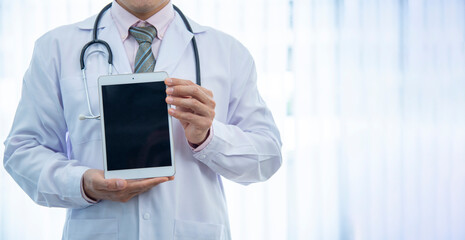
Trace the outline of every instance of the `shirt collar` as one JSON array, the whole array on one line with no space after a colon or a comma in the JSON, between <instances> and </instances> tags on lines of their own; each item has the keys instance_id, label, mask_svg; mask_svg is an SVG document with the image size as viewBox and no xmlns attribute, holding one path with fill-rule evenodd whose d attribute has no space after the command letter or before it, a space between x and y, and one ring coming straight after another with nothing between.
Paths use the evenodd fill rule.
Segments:
<instances>
[{"instance_id":1,"label":"shirt collar","mask_svg":"<svg viewBox=\"0 0 465 240\"><path fill-rule=\"evenodd\" d=\"M149 24L154 26L157 30L157 38L162 40L169 25L173 21L174 17L174 11L171 1L162 9L151 17L144 21L139 19L135 16L119 5L119 3L115 0L114 0L112 4L111 13L112 18L115 23L122 40L123 41L127 39L129 35L128 33L131 26L145 26Z\"/></svg>"}]
</instances>

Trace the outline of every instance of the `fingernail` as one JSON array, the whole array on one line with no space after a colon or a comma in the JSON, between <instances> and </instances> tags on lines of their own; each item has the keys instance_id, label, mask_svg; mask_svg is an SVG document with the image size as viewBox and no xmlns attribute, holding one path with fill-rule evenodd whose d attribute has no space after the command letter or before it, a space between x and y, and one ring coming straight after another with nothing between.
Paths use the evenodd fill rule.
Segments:
<instances>
[{"instance_id":1,"label":"fingernail","mask_svg":"<svg viewBox=\"0 0 465 240\"><path fill-rule=\"evenodd\" d=\"M125 183L121 180L117 180L116 183L117 188L119 189L123 188L124 184Z\"/></svg>"},{"instance_id":2,"label":"fingernail","mask_svg":"<svg viewBox=\"0 0 465 240\"><path fill-rule=\"evenodd\" d=\"M171 97L167 97L166 101L169 103L173 102L173 98Z\"/></svg>"},{"instance_id":3,"label":"fingernail","mask_svg":"<svg viewBox=\"0 0 465 240\"><path fill-rule=\"evenodd\" d=\"M172 79L171 78L167 78L167 82L170 83L172 83Z\"/></svg>"},{"instance_id":4,"label":"fingernail","mask_svg":"<svg viewBox=\"0 0 465 240\"><path fill-rule=\"evenodd\" d=\"M172 87L170 87L166 89L166 91L168 94L172 94L174 90Z\"/></svg>"}]
</instances>

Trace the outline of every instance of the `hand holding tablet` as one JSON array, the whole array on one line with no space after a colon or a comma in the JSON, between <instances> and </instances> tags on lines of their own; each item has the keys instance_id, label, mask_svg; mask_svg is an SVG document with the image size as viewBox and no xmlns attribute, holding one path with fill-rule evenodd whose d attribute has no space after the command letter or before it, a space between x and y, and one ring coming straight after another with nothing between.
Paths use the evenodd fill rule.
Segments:
<instances>
[{"instance_id":1,"label":"hand holding tablet","mask_svg":"<svg viewBox=\"0 0 465 240\"><path fill-rule=\"evenodd\" d=\"M208 137L210 128L212 125L215 114L215 108L216 104L213 98L213 92L201 86L197 85L191 81L187 80L173 78L169 78L164 81L168 87L166 90L167 94L169 95L166 100L169 104L176 106L176 109L173 108L169 109L169 114L179 120L184 129L186 138L191 145L192 146L201 145Z\"/></svg>"},{"instance_id":2,"label":"hand holding tablet","mask_svg":"<svg viewBox=\"0 0 465 240\"><path fill-rule=\"evenodd\" d=\"M107 200L125 202L138 195L147 191L161 183L168 181L173 180L175 176L167 177L160 177L137 180L111 179L105 179L103 170L89 169L84 173L83 180L83 187L87 197L91 198L93 200Z\"/></svg>"}]
</instances>

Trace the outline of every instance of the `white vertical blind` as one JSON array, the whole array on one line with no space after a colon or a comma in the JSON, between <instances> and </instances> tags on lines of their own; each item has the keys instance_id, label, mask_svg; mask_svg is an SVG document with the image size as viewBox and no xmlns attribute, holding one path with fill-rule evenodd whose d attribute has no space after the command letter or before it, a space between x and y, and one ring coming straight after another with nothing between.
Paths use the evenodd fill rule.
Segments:
<instances>
[{"instance_id":1,"label":"white vertical blind","mask_svg":"<svg viewBox=\"0 0 465 240\"><path fill-rule=\"evenodd\" d=\"M225 180L232 230L234 239L361 239L465 239L465 114L465 3L460 0L421 0L399 1L363 0L257 0L251 1L173 0L187 15L202 24L209 25L233 35L249 49L256 60L261 93L272 110L282 135L284 160L282 168L269 181L244 187ZM74 22L99 11L106 1L46 1L19 0L0 2L0 138L5 139L10 127L19 96L22 77L30 59L34 40L48 30L60 25ZM0 239L58 239L61 233L64 218L63 211L36 206L2 169L0 173Z\"/></svg>"},{"instance_id":2,"label":"white vertical blind","mask_svg":"<svg viewBox=\"0 0 465 240\"><path fill-rule=\"evenodd\" d=\"M298 210L308 208L306 215L299 218L297 231L299 239L460 239L464 237L463 222L463 193L465 151L464 100L464 3L460 1L299 1L295 0L294 16L296 41L293 46L296 53L294 61L296 87L294 103L297 134L296 159L299 179L287 184L299 184Z\"/></svg>"}]
</instances>

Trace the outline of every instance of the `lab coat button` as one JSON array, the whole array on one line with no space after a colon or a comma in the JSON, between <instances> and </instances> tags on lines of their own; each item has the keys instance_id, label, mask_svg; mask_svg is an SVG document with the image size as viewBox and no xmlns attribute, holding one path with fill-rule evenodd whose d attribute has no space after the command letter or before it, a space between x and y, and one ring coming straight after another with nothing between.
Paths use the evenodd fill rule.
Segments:
<instances>
[{"instance_id":1,"label":"lab coat button","mask_svg":"<svg viewBox=\"0 0 465 240\"><path fill-rule=\"evenodd\" d=\"M143 218L145 220L149 220L151 216L150 217L150 213L144 213Z\"/></svg>"}]
</instances>

